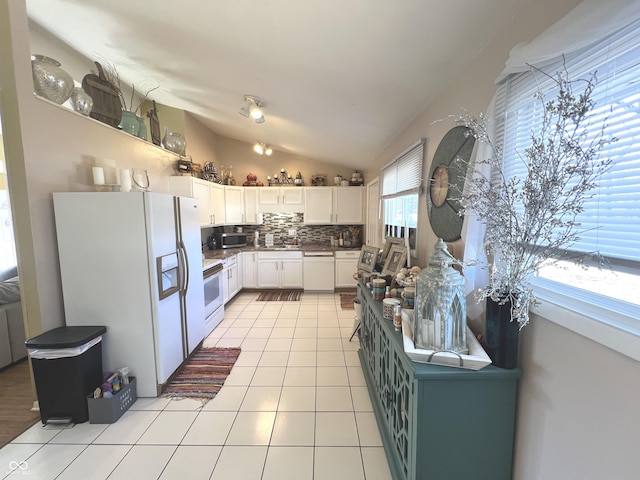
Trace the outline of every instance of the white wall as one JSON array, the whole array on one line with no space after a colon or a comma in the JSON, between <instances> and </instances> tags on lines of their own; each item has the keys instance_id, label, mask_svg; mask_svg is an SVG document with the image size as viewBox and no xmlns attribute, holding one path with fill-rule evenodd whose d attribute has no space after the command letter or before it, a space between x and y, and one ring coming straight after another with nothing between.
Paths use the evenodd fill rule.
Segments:
<instances>
[{"instance_id":1,"label":"white wall","mask_svg":"<svg viewBox=\"0 0 640 480\"><path fill-rule=\"evenodd\" d=\"M148 169L152 191L168 192L168 176L173 173L174 155L147 142L34 96L31 75L29 31L24 2L0 0L0 80L5 148L19 262L23 303L27 326L27 338L65 324L64 320L51 192L58 191L92 191L91 167L97 159L114 159L119 167ZM37 53L61 57L72 67L63 48L49 41L39 41L36 32ZM76 80L81 80L78 75L72 66L73 75Z\"/></svg>"},{"instance_id":2,"label":"white wall","mask_svg":"<svg viewBox=\"0 0 640 480\"><path fill-rule=\"evenodd\" d=\"M639 413L636 405L640 392L640 366L637 362L570 331L539 316L533 315L531 323L521 333L521 349L520 364L523 374L519 389L513 479L518 480L630 480L640 478L640 436L637 431ZM428 138L424 173L427 177L433 155L444 134L454 126L448 116L460 114L462 108L477 113L485 111L495 91L494 80L502 69L512 47L520 42L531 40L564 15L579 2L575 0L539 0L526 4L507 29L496 33L495 39L481 51L475 61L376 158L366 176L371 179L382 165L397 155L421 137ZM429 225L424 194L420 200L419 237L420 264L424 265L436 239Z\"/></svg>"}]
</instances>

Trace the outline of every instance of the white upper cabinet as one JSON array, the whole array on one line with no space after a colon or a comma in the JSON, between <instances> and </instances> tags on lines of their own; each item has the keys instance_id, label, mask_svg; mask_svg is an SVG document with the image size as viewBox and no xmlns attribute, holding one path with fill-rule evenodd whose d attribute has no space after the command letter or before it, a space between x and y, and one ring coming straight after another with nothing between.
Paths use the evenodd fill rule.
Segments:
<instances>
[{"instance_id":1,"label":"white upper cabinet","mask_svg":"<svg viewBox=\"0 0 640 480\"><path fill-rule=\"evenodd\" d=\"M245 215L244 206L244 192L245 188L240 186L224 186L225 206L225 223L233 225L240 224L244 224L245 222L244 213Z\"/></svg>"},{"instance_id":2,"label":"white upper cabinet","mask_svg":"<svg viewBox=\"0 0 640 480\"><path fill-rule=\"evenodd\" d=\"M291 186L292 187L257 187L258 193L258 212L281 213L300 213L304 211L303 202L303 188Z\"/></svg>"},{"instance_id":3,"label":"white upper cabinet","mask_svg":"<svg viewBox=\"0 0 640 480\"><path fill-rule=\"evenodd\" d=\"M213 221L212 225L222 225L226 223L225 202L225 187L222 185L210 182L206 182L210 184L210 209Z\"/></svg>"},{"instance_id":4,"label":"white upper cabinet","mask_svg":"<svg viewBox=\"0 0 640 480\"><path fill-rule=\"evenodd\" d=\"M363 207L364 189L360 187L305 187L304 212L304 223L308 225L346 224L348 225L364 223Z\"/></svg>"},{"instance_id":5,"label":"white upper cabinet","mask_svg":"<svg viewBox=\"0 0 640 480\"><path fill-rule=\"evenodd\" d=\"M263 224L263 218L262 214L258 212L258 192L257 188L253 187L244 188L244 224Z\"/></svg>"},{"instance_id":6,"label":"white upper cabinet","mask_svg":"<svg viewBox=\"0 0 640 480\"><path fill-rule=\"evenodd\" d=\"M199 202L200 226L203 227L222 225L225 221L224 186L189 176L172 176L170 179L170 191L172 195L197 198Z\"/></svg>"}]
</instances>

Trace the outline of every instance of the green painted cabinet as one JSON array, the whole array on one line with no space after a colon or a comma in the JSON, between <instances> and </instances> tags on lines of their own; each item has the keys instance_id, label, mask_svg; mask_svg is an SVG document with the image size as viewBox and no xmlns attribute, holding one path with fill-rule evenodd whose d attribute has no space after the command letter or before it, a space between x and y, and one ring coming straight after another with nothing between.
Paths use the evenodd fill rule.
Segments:
<instances>
[{"instance_id":1,"label":"green painted cabinet","mask_svg":"<svg viewBox=\"0 0 640 480\"><path fill-rule=\"evenodd\" d=\"M477 371L412 362L404 353L402 334L394 329L392 322L382 317L382 302L372 300L371 291L360 282L362 300L361 347L359 354L378 425L394 480L509 480L511 475L517 383L521 373L520 369L504 370L491 365Z\"/></svg>"}]
</instances>

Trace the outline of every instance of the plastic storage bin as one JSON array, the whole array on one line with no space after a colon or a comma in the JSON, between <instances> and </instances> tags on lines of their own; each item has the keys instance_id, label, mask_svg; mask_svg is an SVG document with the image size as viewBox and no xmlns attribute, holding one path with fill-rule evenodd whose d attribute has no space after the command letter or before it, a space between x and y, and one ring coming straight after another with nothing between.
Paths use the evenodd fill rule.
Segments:
<instances>
[{"instance_id":1,"label":"plastic storage bin","mask_svg":"<svg viewBox=\"0 0 640 480\"><path fill-rule=\"evenodd\" d=\"M136 383L135 377L130 377L129 384L125 385L115 394L110 398L93 398L93 394L90 394L87 399L89 416L89 422L92 424L108 424L116 422L130 407L137 400Z\"/></svg>"},{"instance_id":2,"label":"plastic storage bin","mask_svg":"<svg viewBox=\"0 0 640 480\"><path fill-rule=\"evenodd\" d=\"M102 384L102 335L107 331L105 326L73 326L57 328L25 341L32 364L42 424L66 422L81 423L88 421L87 396L97 387Z\"/></svg>"}]
</instances>

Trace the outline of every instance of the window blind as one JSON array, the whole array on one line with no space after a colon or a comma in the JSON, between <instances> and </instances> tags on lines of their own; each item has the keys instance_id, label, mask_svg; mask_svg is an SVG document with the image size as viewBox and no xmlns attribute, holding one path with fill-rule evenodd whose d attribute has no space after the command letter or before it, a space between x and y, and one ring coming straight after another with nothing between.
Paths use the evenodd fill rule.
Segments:
<instances>
[{"instance_id":1,"label":"window blind","mask_svg":"<svg viewBox=\"0 0 640 480\"><path fill-rule=\"evenodd\" d=\"M425 139L424 138L400 155L392 162L382 169L382 197L386 199L401 195L407 195L419 192L422 181L422 175Z\"/></svg>"},{"instance_id":2,"label":"window blind","mask_svg":"<svg viewBox=\"0 0 640 480\"><path fill-rule=\"evenodd\" d=\"M580 239L569 249L585 253L596 252L615 261L631 262L640 268L640 156L640 91L637 80L640 75L640 22L635 22L598 45L583 49L546 68L545 72L552 75L566 68L569 79L587 78L595 71L597 83L592 95L595 106L590 115L587 142L599 136L605 123L605 137L616 137L617 141L607 145L601 150L600 157L612 159L613 167L600 178L599 187L585 203L583 212L577 215L576 220L579 224ZM521 153L531 145L531 132L535 133L543 115L541 102L533 96L538 90L548 92L551 99L557 94L550 89L555 83L540 72L527 72L509 77L504 108L504 128L495 139L503 148L504 169L507 176L525 176L527 167Z\"/></svg>"}]
</instances>

